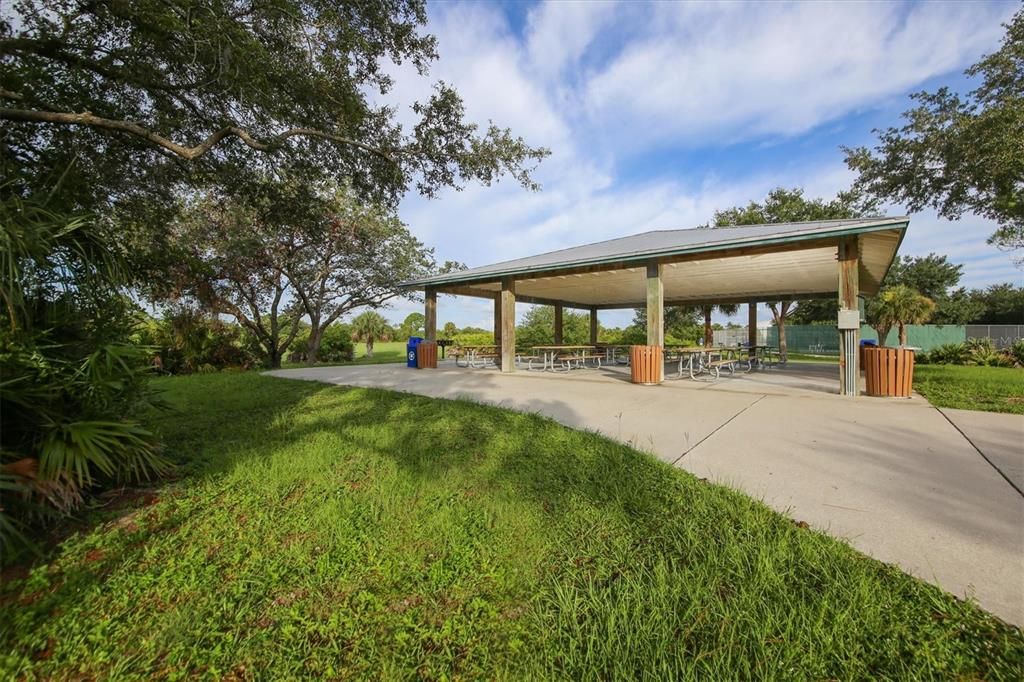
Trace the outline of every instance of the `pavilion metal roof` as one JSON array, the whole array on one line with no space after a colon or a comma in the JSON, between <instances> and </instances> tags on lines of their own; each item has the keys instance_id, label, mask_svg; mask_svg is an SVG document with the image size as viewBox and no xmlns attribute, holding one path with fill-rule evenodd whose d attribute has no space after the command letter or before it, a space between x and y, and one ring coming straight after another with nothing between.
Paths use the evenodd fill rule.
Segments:
<instances>
[{"instance_id":1,"label":"pavilion metal roof","mask_svg":"<svg viewBox=\"0 0 1024 682\"><path fill-rule=\"evenodd\" d=\"M748 246L764 246L896 230L900 239L909 222L907 217L875 217L877 218L797 222L792 223L663 230L657 230L559 250L405 282L401 286L409 289L458 284L493 282L503 277L519 277L593 265L640 262L654 258L706 253L713 258L716 251L727 251ZM899 243L897 239L889 255L890 262Z\"/></svg>"}]
</instances>

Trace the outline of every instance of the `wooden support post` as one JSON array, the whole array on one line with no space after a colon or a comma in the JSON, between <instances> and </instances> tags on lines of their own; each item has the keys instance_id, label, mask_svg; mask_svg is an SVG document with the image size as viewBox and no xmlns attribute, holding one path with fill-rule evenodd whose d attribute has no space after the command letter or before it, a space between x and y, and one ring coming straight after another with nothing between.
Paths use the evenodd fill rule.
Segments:
<instances>
[{"instance_id":1,"label":"wooden support post","mask_svg":"<svg viewBox=\"0 0 1024 682\"><path fill-rule=\"evenodd\" d=\"M494 295L494 313L493 332L495 344L500 353L501 343L501 296L500 292Z\"/></svg>"},{"instance_id":2,"label":"wooden support post","mask_svg":"<svg viewBox=\"0 0 1024 682\"><path fill-rule=\"evenodd\" d=\"M589 343L593 345L598 342L598 309L595 307L590 307Z\"/></svg>"},{"instance_id":3,"label":"wooden support post","mask_svg":"<svg viewBox=\"0 0 1024 682\"><path fill-rule=\"evenodd\" d=\"M859 281L859 242L857 237L841 239L838 246L839 287L838 293L841 323L845 311L858 311ZM839 334L840 394L853 397L859 395L859 326L840 324Z\"/></svg>"},{"instance_id":4,"label":"wooden support post","mask_svg":"<svg viewBox=\"0 0 1024 682\"><path fill-rule=\"evenodd\" d=\"M750 348L748 355L753 358L756 353L754 346L758 344L757 323L757 301L752 301L748 303L748 344Z\"/></svg>"},{"instance_id":5,"label":"wooden support post","mask_svg":"<svg viewBox=\"0 0 1024 682\"><path fill-rule=\"evenodd\" d=\"M563 344L563 308L562 304L554 304L554 344L559 345Z\"/></svg>"},{"instance_id":6,"label":"wooden support post","mask_svg":"<svg viewBox=\"0 0 1024 682\"><path fill-rule=\"evenodd\" d=\"M658 263L649 263L646 271L647 337L647 345L663 347L664 343L664 294L662 276L662 265Z\"/></svg>"},{"instance_id":7,"label":"wooden support post","mask_svg":"<svg viewBox=\"0 0 1024 682\"><path fill-rule=\"evenodd\" d=\"M437 339L437 291L433 288L427 288L425 292L425 340L429 342L435 342Z\"/></svg>"},{"instance_id":8,"label":"wooden support post","mask_svg":"<svg viewBox=\"0 0 1024 682\"><path fill-rule=\"evenodd\" d=\"M502 373L512 373L515 368L515 296L514 281L510 278L503 278L500 296L501 331L500 360Z\"/></svg>"}]
</instances>

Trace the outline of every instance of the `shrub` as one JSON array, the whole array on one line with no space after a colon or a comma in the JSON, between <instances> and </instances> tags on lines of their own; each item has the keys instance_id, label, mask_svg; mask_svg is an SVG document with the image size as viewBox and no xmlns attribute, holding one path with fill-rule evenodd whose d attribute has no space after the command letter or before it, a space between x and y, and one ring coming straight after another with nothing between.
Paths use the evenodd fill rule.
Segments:
<instances>
[{"instance_id":1,"label":"shrub","mask_svg":"<svg viewBox=\"0 0 1024 682\"><path fill-rule=\"evenodd\" d=\"M1024 367L1024 339L1019 339L1012 344L1008 350L1008 355L1016 366Z\"/></svg>"},{"instance_id":2,"label":"shrub","mask_svg":"<svg viewBox=\"0 0 1024 682\"><path fill-rule=\"evenodd\" d=\"M243 341L241 331L237 325L229 324L206 312L189 306L180 306L168 310L162 319L145 323L136 337L155 347L158 359L155 361L159 368L170 374L185 374L199 372L208 372L207 365L214 371L229 367L249 368L256 364L256 357Z\"/></svg>"},{"instance_id":3,"label":"shrub","mask_svg":"<svg viewBox=\"0 0 1024 682\"><path fill-rule=\"evenodd\" d=\"M352 331L347 325L336 323L331 325L325 330L322 338L318 356L319 362L348 362L353 360L355 352L354 345L351 339Z\"/></svg>"},{"instance_id":4,"label":"shrub","mask_svg":"<svg viewBox=\"0 0 1024 682\"><path fill-rule=\"evenodd\" d=\"M959 365L968 364L971 357L971 352L965 343L950 343L940 345L928 352L918 354L919 361L923 359L925 363L940 364L954 364Z\"/></svg>"},{"instance_id":5,"label":"shrub","mask_svg":"<svg viewBox=\"0 0 1024 682\"><path fill-rule=\"evenodd\" d=\"M472 332L470 333L461 333L455 336L454 340L457 345L487 345L496 343L493 333L483 332Z\"/></svg>"},{"instance_id":6,"label":"shrub","mask_svg":"<svg viewBox=\"0 0 1024 682\"><path fill-rule=\"evenodd\" d=\"M1024 341L1018 341L1013 347L1003 350L997 349L991 339L985 338L969 339L966 343L946 344L938 346L929 352L918 354L917 361L922 364L942 364L1005 367L1024 364L1019 358L1024 355Z\"/></svg>"}]
</instances>

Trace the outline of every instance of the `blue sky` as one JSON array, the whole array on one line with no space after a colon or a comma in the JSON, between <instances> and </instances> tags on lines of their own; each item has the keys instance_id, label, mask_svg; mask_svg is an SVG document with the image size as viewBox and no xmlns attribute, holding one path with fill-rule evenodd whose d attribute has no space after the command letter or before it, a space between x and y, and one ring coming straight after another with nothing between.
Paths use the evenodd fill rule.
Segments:
<instances>
[{"instance_id":1,"label":"blue sky","mask_svg":"<svg viewBox=\"0 0 1024 682\"><path fill-rule=\"evenodd\" d=\"M553 153L535 172L544 189L533 194L506 180L494 186L444 192L433 201L411 195L402 202L399 213L410 229L443 259L454 259L473 266L653 229L692 227L707 222L715 210L762 198L773 186L804 187L809 196L829 197L852 183L838 146L872 144L872 129L899 124L899 114L911 106L907 94L946 85L962 91L971 88L962 70L1000 44L1002 26L1019 6L1015 2L909 3L664 3L563 1L551 3L444 2L431 4L428 30L437 36L440 58L425 79L408 66L394 66L396 86L387 97L412 122L407 104L428 97L432 81L444 80L459 89L471 119L485 126L489 119ZM928 212L914 215L901 254L923 255L933 250L965 265L963 284L970 287L1023 279L1011 256L984 243L994 225L972 215L952 224ZM438 320L489 327L493 315L486 301L442 296ZM401 301L384 313L394 321L421 306ZM601 324L617 326L629 323L630 312L602 313ZM904 207L892 206L887 213L906 214Z\"/></svg>"}]
</instances>

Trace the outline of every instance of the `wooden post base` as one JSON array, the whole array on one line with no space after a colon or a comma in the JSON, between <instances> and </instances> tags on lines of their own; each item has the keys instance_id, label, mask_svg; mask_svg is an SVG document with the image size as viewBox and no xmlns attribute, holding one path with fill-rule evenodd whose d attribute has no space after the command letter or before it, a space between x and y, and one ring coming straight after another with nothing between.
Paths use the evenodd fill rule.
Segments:
<instances>
[{"instance_id":1,"label":"wooden post base","mask_svg":"<svg viewBox=\"0 0 1024 682\"><path fill-rule=\"evenodd\" d=\"M437 346L436 342L423 341L417 347L417 369L432 368L437 368Z\"/></svg>"},{"instance_id":2,"label":"wooden post base","mask_svg":"<svg viewBox=\"0 0 1024 682\"><path fill-rule=\"evenodd\" d=\"M865 346L862 350L867 395L887 397L910 397L912 386L915 357L914 351L900 348L871 347Z\"/></svg>"},{"instance_id":3,"label":"wooden post base","mask_svg":"<svg viewBox=\"0 0 1024 682\"><path fill-rule=\"evenodd\" d=\"M662 383L663 379L664 362L662 348L658 346L634 345L631 349L631 379L633 383L648 385L654 385Z\"/></svg>"}]
</instances>

